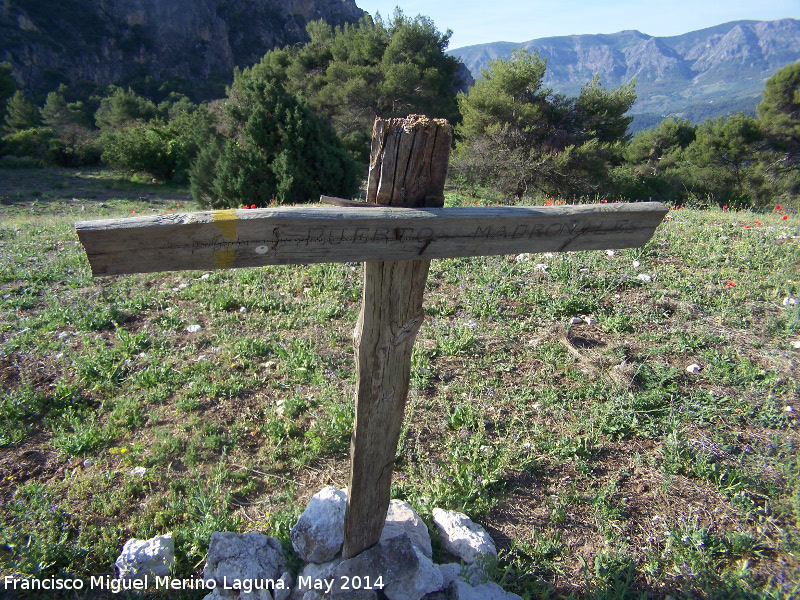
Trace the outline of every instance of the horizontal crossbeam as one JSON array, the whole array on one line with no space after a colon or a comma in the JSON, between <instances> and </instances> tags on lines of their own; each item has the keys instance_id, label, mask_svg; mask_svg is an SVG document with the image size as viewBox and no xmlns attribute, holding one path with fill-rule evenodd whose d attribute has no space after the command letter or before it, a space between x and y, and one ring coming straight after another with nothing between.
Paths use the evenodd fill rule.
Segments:
<instances>
[{"instance_id":1,"label":"horizontal crossbeam","mask_svg":"<svg viewBox=\"0 0 800 600\"><path fill-rule=\"evenodd\" d=\"M426 259L509 254L529 252L617 249L645 245L669 209L659 202L542 207L498 207L408 208L341 206L317 206L224 210L78 222L75 229L86 250L94 276L181 270L238 268L269 265Z\"/></svg>"}]
</instances>

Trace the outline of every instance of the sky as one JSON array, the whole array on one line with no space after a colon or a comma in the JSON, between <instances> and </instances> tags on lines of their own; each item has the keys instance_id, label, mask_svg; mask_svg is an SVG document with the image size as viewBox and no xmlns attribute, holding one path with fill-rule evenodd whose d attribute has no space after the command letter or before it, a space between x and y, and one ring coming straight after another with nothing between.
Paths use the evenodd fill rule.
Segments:
<instances>
[{"instance_id":1,"label":"sky","mask_svg":"<svg viewBox=\"0 0 800 600\"><path fill-rule=\"evenodd\" d=\"M677 35L737 20L772 20L784 18L800 18L800 0L554 0L544 1L502 0L490 2L483 0L448 0L435 2L418 0L355 0L358 6L372 15L379 11L384 20L391 17L396 6L400 6L406 16L424 15L430 17L440 31L453 30L449 49L497 41L522 42L544 37L580 34L612 33L632 29L658 37Z\"/></svg>"}]
</instances>

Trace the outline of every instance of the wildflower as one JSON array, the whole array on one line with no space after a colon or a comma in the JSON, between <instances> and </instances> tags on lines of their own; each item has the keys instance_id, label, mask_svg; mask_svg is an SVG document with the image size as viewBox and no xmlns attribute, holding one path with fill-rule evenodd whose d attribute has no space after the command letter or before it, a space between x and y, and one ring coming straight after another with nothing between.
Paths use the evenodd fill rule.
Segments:
<instances>
[{"instance_id":1,"label":"wildflower","mask_svg":"<svg viewBox=\"0 0 800 600\"><path fill-rule=\"evenodd\" d=\"M788 215L783 215L782 220L788 220Z\"/></svg>"},{"instance_id":2,"label":"wildflower","mask_svg":"<svg viewBox=\"0 0 800 600\"><path fill-rule=\"evenodd\" d=\"M782 206L781 205L777 205L775 208L776 211L780 212L782 210Z\"/></svg>"},{"instance_id":3,"label":"wildflower","mask_svg":"<svg viewBox=\"0 0 800 600\"><path fill-rule=\"evenodd\" d=\"M722 210L727 210L728 206L727 208L727 205L723 205L722 208Z\"/></svg>"},{"instance_id":4,"label":"wildflower","mask_svg":"<svg viewBox=\"0 0 800 600\"><path fill-rule=\"evenodd\" d=\"M135 210L131 210L130 213L130 214L134 214L135 212Z\"/></svg>"},{"instance_id":5,"label":"wildflower","mask_svg":"<svg viewBox=\"0 0 800 600\"><path fill-rule=\"evenodd\" d=\"M728 280L725 285L726 290L727 289L732 288L736 286L736 283L733 281L732 280Z\"/></svg>"},{"instance_id":6,"label":"wildflower","mask_svg":"<svg viewBox=\"0 0 800 600\"><path fill-rule=\"evenodd\" d=\"M252 209L256 209L257 208L255 204L251 204L250 208Z\"/></svg>"},{"instance_id":7,"label":"wildflower","mask_svg":"<svg viewBox=\"0 0 800 600\"><path fill-rule=\"evenodd\" d=\"M759 221L757 221L755 222L756 226L761 226L761 222Z\"/></svg>"},{"instance_id":8,"label":"wildflower","mask_svg":"<svg viewBox=\"0 0 800 600\"><path fill-rule=\"evenodd\" d=\"M750 229L751 228L750 225L745 225L744 228L746 230Z\"/></svg>"},{"instance_id":9,"label":"wildflower","mask_svg":"<svg viewBox=\"0 0 800 600\"><path fill-rule=\"evenodd\" d=\"M123 447L122 446L119 450L120 453L123 454L127 452L127 448Z\"/></svg>"}]
</instances>

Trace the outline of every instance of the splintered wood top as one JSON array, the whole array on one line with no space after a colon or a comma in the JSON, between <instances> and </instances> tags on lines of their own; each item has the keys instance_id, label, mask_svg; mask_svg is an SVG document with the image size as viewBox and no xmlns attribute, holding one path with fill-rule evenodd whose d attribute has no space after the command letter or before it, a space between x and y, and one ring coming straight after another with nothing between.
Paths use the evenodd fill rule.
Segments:
<instances>
[{"instance_id":1,"label":"splintered wood top","mask_svg":"<svg viewBox=\"0 0 800 600\"><path fill-rule=\"evenodd\" d=\"M659 202L637 203L542 207L505 207L399 208L375 206L316 206L229 210L85 221L76 224L76 231L86 251L94 276L196 269L221 269L283 264L429 259L534 252L615 249L643 246L669 210Z\"/></svg>"}]
</instances>

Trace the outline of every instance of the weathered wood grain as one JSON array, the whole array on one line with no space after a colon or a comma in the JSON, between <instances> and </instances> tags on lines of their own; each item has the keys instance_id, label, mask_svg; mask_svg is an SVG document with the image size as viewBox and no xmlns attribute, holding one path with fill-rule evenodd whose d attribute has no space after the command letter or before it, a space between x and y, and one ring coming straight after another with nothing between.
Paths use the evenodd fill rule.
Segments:
<instances>
[{"instance_id":1,"label":"weathered wood grain","mask_svg":"<svg viewBox=\"0 0 800 600\"><path fill-rule=\"evenodd\" d=\"M430 263L425 251L431 246L434 229L425 225L431 220L424 218L415 228L385 227L386 240L415 239L416 260L386 260L378 254L371 255L365 264L362 306L354 334L357 371L355 419L351 443L351 467L344 527L343 557L348 558L356 555L379 541L389 505L393 465L403 419L410 378L411 355L416 336L423 319L423 296ZM406 119L392 119L376 123L369 172L367 201L389 206L416 207L443 203L443 192L452 130L446 121L411 116ZM440 149L446 140L446 152ZM372 213L386 209L373 208ZM402 212L410 209L394 208Z\"/></svg>"},{"instance_id":2,"label":"weathered wood grain","mask_svg":"<svg viewBox=\"0 0 800 600\"><path fill-rule=\"evenodd\" d=\"M86 251L95 276L188 269L213 269L327 262L361 262L369 260L405 260L572 250L591 250L642 246L650 237L669 209L659 203L643 203L540 207L467 207L414 209L391 207L290 207L202 212L80 222L75 225L77 233Z\"/></svg>"}]
</instances>

